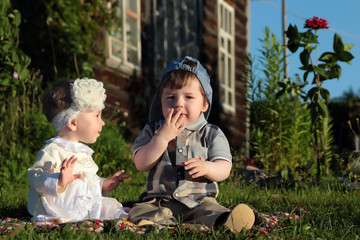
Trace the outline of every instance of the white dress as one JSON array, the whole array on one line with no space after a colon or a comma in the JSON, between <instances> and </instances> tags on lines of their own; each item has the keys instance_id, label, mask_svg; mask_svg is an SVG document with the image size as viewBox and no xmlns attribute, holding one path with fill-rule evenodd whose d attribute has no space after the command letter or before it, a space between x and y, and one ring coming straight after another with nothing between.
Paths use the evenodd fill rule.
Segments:
<instances>
[{"instance_id":1,"label":"white dress","mask_svg":"<svg viewBox=\"0 0 360 240\"><path fill-rule=\"evenodd\" d=\"M64 139L57 136L46 141L46 145L39 151L35 164L28 169L28 180L30 185L30 189L28 197L28 210L35 221L52 221L57 223L72 222L90 219L104 219L102 220L121 218L128 218L128 214L120 203L114 198L106 197L107 193L102 192L102 184L105 179L101 178L97 175L98 167L91 157L93 150L84 144L70 141ZM74 167L73 174L82 174L82 178L78 179L67 185L63 192L58 192L58 179L62 161L66 158L73 156L79 157Z\"/></svg>"}]
</instances>

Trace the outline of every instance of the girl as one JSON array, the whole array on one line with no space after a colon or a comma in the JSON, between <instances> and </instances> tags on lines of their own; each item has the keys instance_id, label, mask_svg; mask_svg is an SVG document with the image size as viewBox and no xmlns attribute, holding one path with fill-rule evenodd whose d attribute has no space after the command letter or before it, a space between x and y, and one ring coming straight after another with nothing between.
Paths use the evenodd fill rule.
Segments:
<instances>
[{"instance_id":1,"label":"girl","mask_svg":"<svg viewBox=\"0 0 360 240\"><path fill-rule=\"evenodd\" d=\"M45 94L43 108L46 117L55 127L57 134L54 138L48 140L38 153L36 163L28 169L28 179L30 186L30 191L28 197L28 211L37 223L48 222L59 223L79 221L89 219L103 219L128 218L128 209L124 209L121 203L114 199L108 197L110 191L116 188L121 181L130 177L130 175L122 174L124 170L119 171L111 177L104 179L97 176L98 167L91 157L93 150L81 142L88 143L95 143L105 123L101 119L102 111L106 97L102 83L94 79L84 79L68 80L62 81L57 84Z\"/></svg>"}]
</instances>

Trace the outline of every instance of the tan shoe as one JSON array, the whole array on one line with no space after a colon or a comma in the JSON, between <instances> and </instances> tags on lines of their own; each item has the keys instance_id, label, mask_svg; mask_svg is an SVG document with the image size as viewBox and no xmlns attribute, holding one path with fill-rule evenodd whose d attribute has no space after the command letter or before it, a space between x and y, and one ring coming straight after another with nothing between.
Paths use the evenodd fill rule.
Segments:
<instances>
[{"instance_id":1,"label":"tan shoe","mask_svg":"<svg viewBox=\"0 0 360 240\"><path fill-rule=\"evenodd\" d=\"M231 211L225 223L224 222L224 226L234 232L239 232L244 228L249 229L247 230L251 229L254 224L255 220L255 216L254 213L251 208L244 204L240 204L231 210Z\"/></svg>"},{"instance_id":2,"label":"tan shoe","mask_svg":"<svg viewBox=\"0 0 360 240\"><path fill-rule=\"evenodd\" d=\"M143 219L136 225L141 226L152 225L156 224L154 222L147 220Z\"/></svg>"}]
</instances>

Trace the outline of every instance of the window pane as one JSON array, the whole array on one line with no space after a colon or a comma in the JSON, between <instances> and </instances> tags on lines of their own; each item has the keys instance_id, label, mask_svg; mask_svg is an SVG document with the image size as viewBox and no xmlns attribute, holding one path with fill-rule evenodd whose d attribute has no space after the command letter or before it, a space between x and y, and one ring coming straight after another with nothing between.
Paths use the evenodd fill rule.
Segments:
<instances>
[{"instance_id":1,"label":"window pane","mask_svg":"<svg viewBox=\"0 0 360 240\"><path fill-rule=\"evenodd\" d=\"M221 28L224 29L224 9L222 5L220 7L220 14Z\"/></svg>"},{"instance_id":2,"label":"window pane","mask_svg":"<svg viewBox=\"0 0 360 240\"><path fill-rule=\"evenodd\" d=\"M123 52L122 53L123 48L123 44L122 44L119 42L113 39L111 39L111 52L113 56L120 59L120 61L123 57L122 58Z\"/></svg>"},{"instance_id":3,"label":"window pane","mask_svg":"<svg viewBox=\"0 0 360 240\"><path fill-rule=\"evenodd\" d=\"M231 45L231 41L232 40L228 39L227 44L227 50L230 55L232 52Z\"/></svg>"},{"instance_id":4,"label":"window pane","mask_svg":"<svg viewBox=\"0 0 360 240\"><path fill-rule=\"evenodd\" d=\"M127 55L127 61L135 64L138 62L138 58L137 51L132 49L128 48Z\"/></svg>"},{"instance_id":5,"label":"window pane","mask_svg":"<svg viewBox=\"0 0 360 240\"><path fill-rule=\"evenodd\" d=\"M159 45L159 46L163 46L164 43L162 42L164 38L164 20L160 17L156 19L156 38L160 40Z\"/></svg>"},{"instance_id":6,"label":"window pane","mask_svg":"<svg viewBox=\"0 0 360 240\"><path fill-rule=\"evenodd\" d=\"M187 36L189 24L189 22L186 17L187 16L186 12L186 8L183 3L181 9L180 7L179 16L179 20L184 24L180 24L179 27L179 33L180 43L182 51L181 54L183 55L187 53L185 52L187 47L186 43L187 41Z\"/></svg>"},{"instance_id":7,"label":"window pane","mask_svg":"<svg viewBox=\"0 0 360 240\"><path fill-rule=\"evenodd\" d=\"M220 91L220 100L221 102L225 102L225 92L224 88L221 88Z\"/></svg>"},{"instance_id":8,"label":"window pane","mask_svg":"<svg viewBox=\"0 0 360 240\"><path fill-rule=\"evenodd\" d=\"M130 10L135 13L137 12L137 0L126 0L126 7Z\"/></svg>"},{"instance_id":9,"label":"window pane","mask_svg":"<svg viewBox=\"0 0 360 240\"><path fill-rule=\"evenodd\" d=\"M229 10L225 9L224 16L225 16L224 23L224 28L225 32L228 32L228 11Z\"/></svg>"},{"instance_id":10,"label":"window pane","mask_svg":"<svg viewBox=\"0 0 360 240\"><path fill-rule=\"evenodd\" d=\"M232 62L231 58L228 58L227 67L228 72L227 75L229 80L228 83L229 88L230 88L234 87L232 85L232 80L231 82L232 76L231 72L232 70Z\"/></svg>"},{"instance_id":11,"label":"window pane","mask_svg":"<svg viewBox=\"0 0 360 240\"><path fill-rule=\"evenodd\" d=\"M174 28L174 2L172 1L166 1L167 6L166 8L166 12L167 10L166 14L168 18L169 23L171 23Z\"/></svg>"},{"instance_id":12,"label":"window pane","mask_svg":"<svg viewBox=\"0 0 360 240\"><path fill-rule=\"evenodd\" d=\"M189 51L185 54L190 55L196 56L197 54L198 49L197 48L196 35L194 33L190 33L189 38L189 42L187 44L188 50Z\"/></svg>"},{"instance_id":13,"label":"window pane","mask_svg":"<svg viewBox=\"0 0 360 240\"><path fill-rule=\"evenodd\" d=\"M226 31L230 34L232 34L232 26L231 28L232 24L232 14L233 13L229 12L229 16L228 21L229 19L229 24L228 31Z\"/></svg>"},{"instance_id":14,"label":"window pane","mask_svg":"<svg viewBox=\"0 0 360 240\"><path fill-rule=\"evenodd\" d=\"M116 20L115 25L112 29L111 36L112 36L120 40L123 40L122 34L123 30L123 11L122 4L121 2L115 5L117 14L119 16Z\"/></svg>"},{"instance_id":15,"label":"window pane","mask_svg":"<svg viewBox=\"0 0 360 240\"><path fill-rule=\"evenodd\" d=\"M228 94L228 105L232 106L233 105L232 96L232 92L229 91Z\"/></svg>"},{"instance_id":16,"label":"window pane","mask_svg":"<svg viewBox=\"0 0 360 240\"><path fill-rule=\"evenodd\" d=\"M221 84L225 84L225 70L224 72L225 68L225 57L223 53L221 53L220 62L220 67L219 72L220 82Z\"/></svg>"},{"instance_id":17,"label":"window pane","mask_svg":"<svg viewBox=\"0 0 360 240\"><path fill-rule=\"evenodd\" d=\"M162 58L157 58L156 63L156 75L159 79L161 75L163 70L164 70L165 66L164 65L164 59Z\"/></svg>"},{"instance_id":18,"label":"window pane","mask_svg":"<svg viewBox=\"0 0 360 240\"><path fill-rule=\"evenodd\" d=\"M128 44L133 45L131 46L136 46L138 41L137 40L137 32L133 30L137 29L137 21L131 17L127 15L126 17L127 29L126 36Z\"/></svg>"}]
</instances>

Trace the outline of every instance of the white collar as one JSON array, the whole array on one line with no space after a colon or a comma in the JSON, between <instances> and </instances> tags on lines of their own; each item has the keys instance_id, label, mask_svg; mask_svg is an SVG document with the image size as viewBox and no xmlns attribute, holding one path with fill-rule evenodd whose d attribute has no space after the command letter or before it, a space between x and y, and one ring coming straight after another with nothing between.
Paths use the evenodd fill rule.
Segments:
<instances>
[{"instance_id":1,"label":"white collar","mask_svg":"<svg viewBox=\"0 0 360 240\"><path fill-rule=\"evenodd\" d=\"M67 140L58 136L56 136L44 142L47 143L53 143L51 142L57 143L61 145L66 149L64 150L75 152L84 152L92 154L94 152L91 148L86 145L82 143L75 142Z\"/></svg>"}]
</instances>

